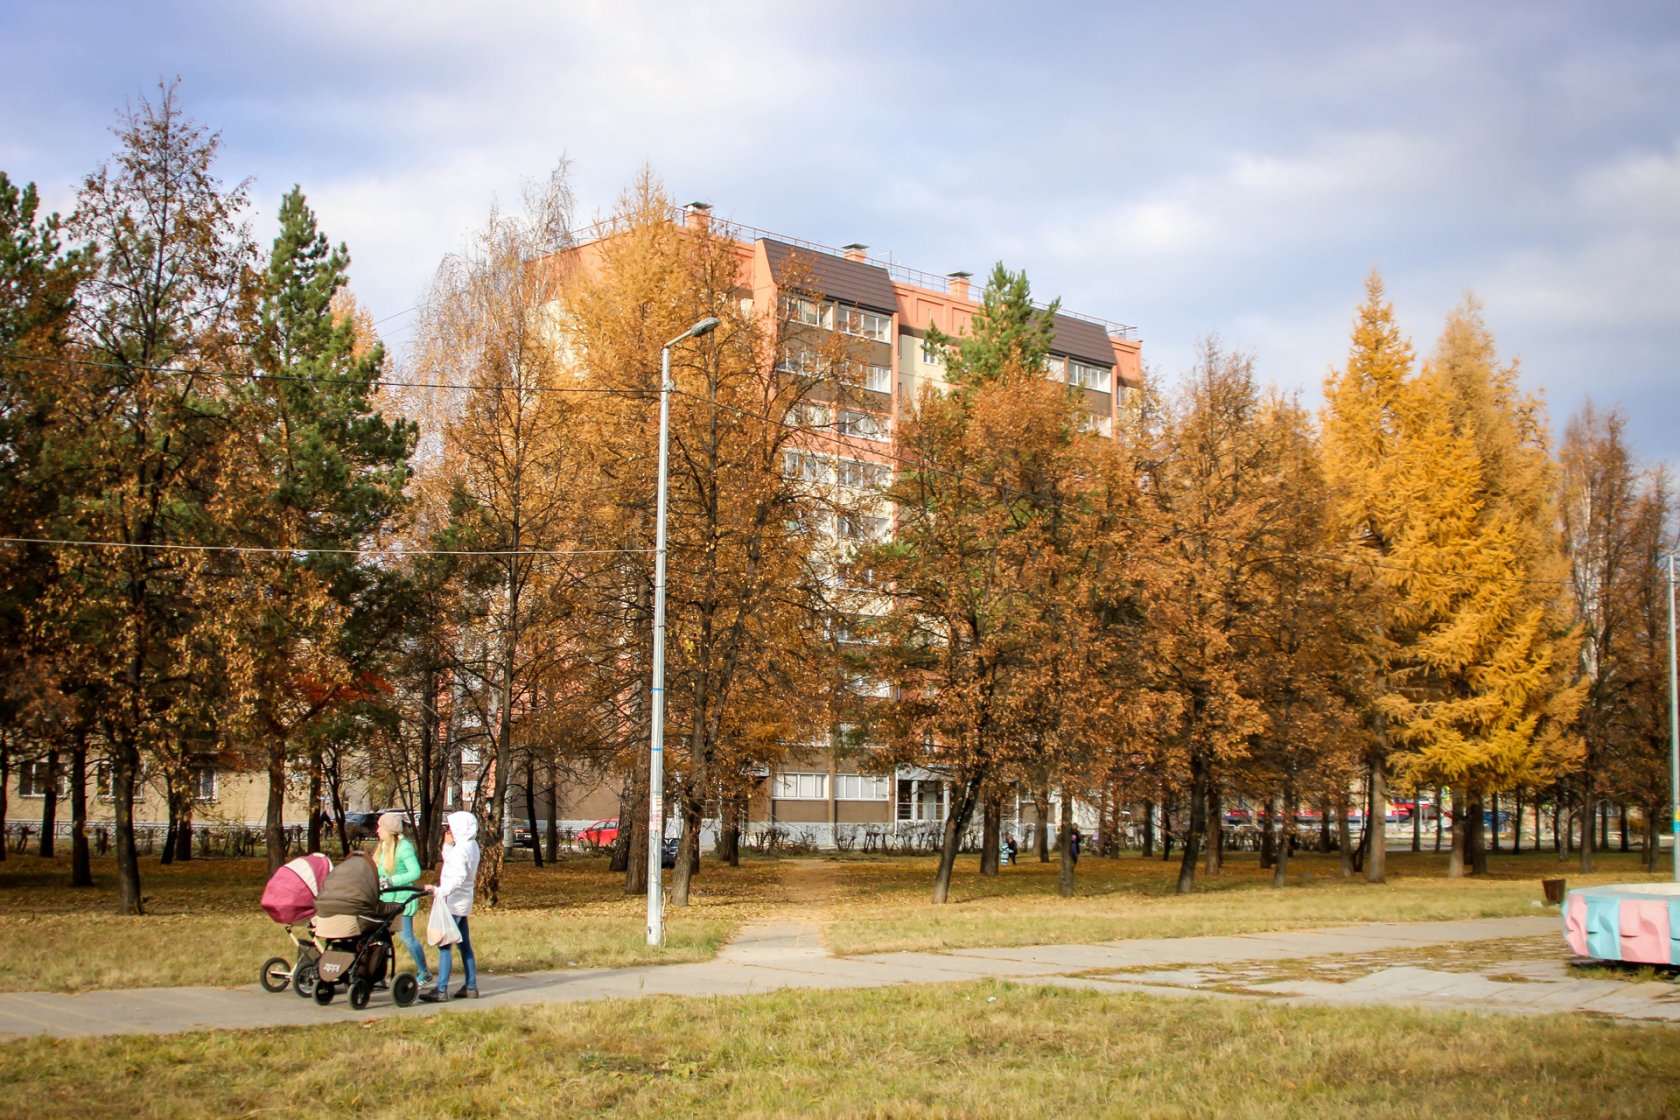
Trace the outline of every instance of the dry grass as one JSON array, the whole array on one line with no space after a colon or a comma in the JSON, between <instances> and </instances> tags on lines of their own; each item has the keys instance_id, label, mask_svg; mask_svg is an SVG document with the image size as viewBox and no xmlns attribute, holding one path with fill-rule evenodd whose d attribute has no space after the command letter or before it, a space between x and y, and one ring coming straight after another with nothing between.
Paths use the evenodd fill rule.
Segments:
<instances>
[{"instance_id":1,"label":"dry grass","mask_svg":"<svg viewBox=\"0 0 1680 1120\"><path fill-rule=\"evenodd\" d=\"M293 952L285 933L257 905L267 876L262 860L200 860L169 866L146 866L142 877L148 915L140 919L110 914L109 864L92 891L69 889L66 863L13 856L0 867L0 991L74 991L105 988L253 983L264 958ZM744 919L759 911L777 872L773 863L709 868L689 909L668 911L666 948L652 951L645 943L645 897L624 895L621 878L607 874L604 858L560 863L538 871L529 864L508 864L501 909L474 913L473 936L482 972L493 973L709 959ZM399 947L401 967L408 967L407 952Z\"/></svg>"},{"instance_id":2,"label":"dry grass","mask_svg":"<svg viewBox=\"0 0 1680 1120\"><path fill-rule=\"evenodd\" d=\"M1550 1116L1656 1117L1680 1114L1680 1031L1563 1017L1524 1019L1381 1009L1288 1007L1173 1000L988 983L714 999L655 999L424 1018L371 1017L360 1030L339 1026L96 1040L19 1042L0 1049L0 1117L56 1118L291 1115L489 1117L547 1115L826 1117L1218 1116L1230 1120L1284 1116L1439 1117L1443 1110L1483 1118Z\"/></svg>"},{"instance_id":3,"label":"dry grass","mask_svg":"<svg viewBox=\"0 0 1680 1120\"><path fill-rule=\"evenodd\" d=\"M1488 876L1446 880L1445 855L1390 853L1387 884L1341 879L1335 857L1304 855L1291 859L1290 886L1276 890L1252 853L1233 857L1219 878L1199 877L1195 894L1176 894L1176 865L1136 857L1081 860L1075 897L1063 900L1056 895L1057 866L1029 860L986 880L976 875L977 856L959 861L948 905L931 905L931 864L924 860L847 861L835 864L835 883L827 909L829 946L841 954L1103 941L1143 937L1179 937L1309 928L1374 921L1414 921L1533 915L1557 911L1540 909L1540 878L1568 876L1571 883L1656 881L1665 877L1640 872L1636 856L1600 855L1598 873L1584 878L1562 869L1552 854L1492 857Z\"/></svg>"},{"instance_id":4,"label":"dry grass","mask_svg":"<svg viewBox=\"0 0 1680 1120\"><path fill-rule=\"evenodd\" d=\"M1174 893L1176 865L1136 857L1081 860L1075 897L1063 900L1056 895L1056 865L1027 861L990 880L978 877L974 857L960 861L947 907L929 904L934 863L927 857L864 857L745 861L739 869L708 861L696 883L694 906L667 911L668 947L652 952L644 943L645 901L623 895L621 878L608 873L605 858L575 859L538 870L525 863L509 864L502 909L475 914L473 934L486 972L628 965L705 959L744 922L762 917L803 918L824 923L829 946L838 953L1101 941L1144 936L1184 936L1318 927L1359 922L1541 914L1539 879L1560 874L1560 865L1549 855L1495 858L1487 879L1444 879L1444 856L1393 854L1387 886L1341 880L1333 858L1297 856L1288 889L1274 890L1252 854L1234 856L1219 879L1204 879L1190 897ZM0 868L0 990L76 991L96 988L251 983L263 958L289 952L290 942L256 905L267 873L261 860L200 860L164 867L148 861L142 872L149 916L140 920L112 915L111 866L96 863L94 890L71 890L66 862L13 856ZM1602 872L1582 882L1642 881L1635 858L1601 855Z\"/></svg>"}]
</instances>

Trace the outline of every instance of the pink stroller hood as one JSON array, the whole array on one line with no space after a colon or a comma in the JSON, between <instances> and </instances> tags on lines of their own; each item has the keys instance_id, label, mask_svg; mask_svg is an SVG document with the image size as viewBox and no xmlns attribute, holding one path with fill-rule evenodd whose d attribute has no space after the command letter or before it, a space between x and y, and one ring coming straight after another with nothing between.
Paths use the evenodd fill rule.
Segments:
<instances>
[{"instance_id":1,"label":"pink stroller hood","mask_svg":"<svg viewBox=\"0 0 1680 1120\"><path fill-rule=\"evenodd\" d=\"M313 916L315 897L332 868L331 859L320 853L311 853L288 862L272 875L266 886L261 899L261 906L275 922L289 925L303 921Z\"/></svg>"}]
</instances>

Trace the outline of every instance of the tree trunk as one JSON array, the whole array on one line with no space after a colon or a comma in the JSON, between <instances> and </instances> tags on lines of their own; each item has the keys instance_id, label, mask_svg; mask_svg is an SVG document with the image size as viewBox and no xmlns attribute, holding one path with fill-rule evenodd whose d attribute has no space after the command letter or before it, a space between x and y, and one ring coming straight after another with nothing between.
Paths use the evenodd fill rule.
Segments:
<instances>
[{"instance_id":1,"label":"tree trunk","mask_svg":"<svg viewBox=\"0 0 1680 1120\"><path fill-rule=\"evenodd\" d=\"M1036 834L1036 843L1038 859L1041 863L1049 863L1049 831L1051 826L1048 788L1039 790L1035 797L1035 808L1038 819Z\"/></svg>"},{"instance_id":2,"label":"tree trunk","mask_svg":"<svg viewBox=\"0 0 1680 1120\"><path fill-rule=\"evenodd\" d=\"M740 842L741 822L743 814L741 800L734 796L727 796L720 807L720 832L718 840L718 856L727 866L740 867Z\"/></svg>"},{"instance_id":3,"label":"tree trunk","mask_svg":"<svg viewBox=\"0 0 1680 1120\"><path fill-rule=\"evenodd\" d=\"M1340 873L1343 878L1351 878L1354 874L1354 854L1350 828L1347 793L1339 790L1334 800Z\"/></svg>"},{"instance_id":4,"label":"tree trunk","mask_svg":"<svg viewBox=\"0 0 1680 1120\"><path fill-rule=\"evenodd\" d=\"M1594 871L1594 858L1597 848L1597 837L1595 827L1595 791L1590 772L1583 775L1581 795L1581 808L1580 817L1582 822L1578 869L1582 874Z\"/></svg>"},{"instance_id":5,"label":"tree trunk","mask_svg":"<svg viewBox=\"0 0 1680 1120\"><path fill-rule=\"evenodd\" d=\"M559 778L556 764L551 760L547 772L548 784L546 794L547 822L545 837L549 862L559 862L559 801L558 794Z\"/></svg>"},{"instance_id":6,"label":"tree trunk","mask_svg":"<svg viewBox=\"0 0 1680 1120\"><path fill-rule=\"evenodd\" d=\"M1630 850L1628 837L1629 827L1629 810L1627 804L1623 803L1619 807L1620 824L1619 829L1619 850L1624 853Z\"/></svg>"},{"instance_id":7,"label":"tree trunk","mask_svg":"<svg viewBox=\"0 0 1680 1120\"><path fill-rule=\"evenodd\" d=\"M1155 805L1153 801L1145 801L1143 805L1142 858L1147 859L1151 858L1153 854L1155 835Z\"/></svg>"},{"instance_id":8,"label":"tree trunk","mask_svg":"<svg viewBox=\"0 0 1680 1120\"><path fill-rule=\"evenodd\" d=\"M1174 832L1173 834L1171 815L1172 804L1170 800L1164 798L1161 804L1161 832L1162 862L1169 862L1173 845Z\"/></svg>"},{"instance_id":9,"label":"tree trunk","mask_svg":"<svg viewBox=\"0 0 1680 1120\"><path fill-rule=\"evenodd\" d=\"M949 888L962 833L967 827L977 803L979 792L984 776L982 772L974 775L959 790L953 790L952 801L945 823L932 901L936 905L944 905L948 900Z\"/></svg>"},{"instance_id":10,"label":"tree trunk","mask_svg":"<svg viewBox=\"0 0 1680 1120\"><path fill-rule=\"evenodd\" d=\"M525 795L528 830L534 866L540 868L544 865L541 838L537 813L537 795L534 788L536 781L536 768L534 760L528 757L525 769Z\"/></svg>"},{"instance_id":11,"label":"tree trunk","mask_svg":"<svg viewBox=\"0 0 1680 1120\"><path fill-rule=\"evenodd\" d=\"M1452 839L1447 872L1448 878L1459 878L1465 876L1467 848L1468 819L1465 794L1462 787L1455 787L1452 792L1453 815Z\"/></svg>"},{"instance_id":12,"label":"tree trunk","mask_svg":"<svg viewBox=\"0 0 1680 1120\"><path fill-rule=\"evenodd\" d=\"M1290 855L1296 807L1293 792L1286 783L1285 792L1281 800L1281 810L1278 820L1279 832L1272 881L1274 887L1280 888L1286 885L1287 868Z\"/></svg>"},{"instance_id":13,"label":"tree trunk","mask_svg":"<svg viewBox=\"0 0 1680 1120\"><path fill-rule=\"evenodd\" d=\"M276 871L287 861L288 849L285 833L284 808L284 796L287 778L286 765L289 753L286 739L270 730L270 734L275 736L270 743L267 761L268 784L265 823L265 840L267 860L270 874Z\"/></svg>"},{"instance_id":14,"label":"tree trunk","mask_svg":"<svg viewBox=\"0 0 1680 1120\"><path fill-rule=\"evenodd\" d=\"M7 847L4 826L8 809L8 791L10 780L10 752L4 744L4 739L0 736L0 862L7 860Z\"/></svg>"},{"instance_id":15,"label":"tree trunk","mask_svg":"<svg viewBox=\"0 0 1680 1120\"><path fill-rule=\"evenodd\" d=\"M647 866L649 801L650 797L649 774L650 760L646 748L638 752L636 773L629 791L626 808L621 810L619 844L615 849L613 863L619 863L621 847L624 862L625 890L626 895L643 895L648 889Z\"/></svg>"},{"instance_id":16,"label":"tree trunk","mask_svg":"<svg viewBox=\"0 0 1680 1120\"><path fill-rule=\"evenodd\" d=\"M1275 867L1277 856L1278 797L1273 797L1267 800L1262 823L1261 844L1259 864L1262 871Z\"/></svg>"},{"instance_id":17,"label":"tree trunk","mask_svg":"<svg viewBox=\"0 0 1680 1120\"><path fill-rule=\"evenodd\" d=\"M1644 812L1644 849L1642 853L1642 867L1648 874L1656 871L1660 848L1658 826L1659 811L1655 806L1647 805ZM1680 837L1676 837L1676 842L1680 842Z\"/></svg>"},{"instance_id":18,"label":"tree trunk","mask_svg":"<svg viewBox=\"0 0 1680 1120\"><path fill-rule=\"evenodd\" d=\"M1367 835L1369 842L1365 865L1365 878L1368 883L1382 883L1386 881L1386 822L1388 799L1384 763L1380 757L1372 757L1368 772L1369 800L1366 815Z\"/></svg>"},{"instance_id":19,"label":"tree trunk","mask_svg":"<svg viewBox=\"0 0 1680 1120\"><path fill-rule=\"evenodd\" d=\"M419 764L418 845L418 854L423 867L430 868L432 861L432 833L441 800L438 794L444 783L439 780L445 767L433 765L439 745L437 709L440 684L435 666L428 664L421 676L421 691L419 745ZM316 812L312 806L311 817Z\"/></svg>"},{"instance_id":20,"label":"tree trunk","mask_svg":"<svg viewBox=\"0 0 1680 1120\"><path fill-rule=\"evenodd\" d=\"M180 793L181 803L177 815L177 829L175 839L176 852L175 857L178 862L188 862L193 858L194 784L190 778Z\"/></svg>"},{"instance_id":21,"label":"tree trunk","mask_svg":"<svg viewBox=\"0 0 1680 1120\"><path fill-rule=\"evenodd\" d=\"M309 806L307 826L306 851L310 853L320 852L324 841L323 832L323 789L322 764L319 748L311 749L309 764Z\"/></svg>"},{"instance_id":22,"label":"tree trunk","mask_svg":"<svg viewBox=\"0 0 1680 1120\"><path fill-rule=\"evenodd\" d=\"M982 818L983 824L979 868L979 873L983 876L997 876L999 872L999 846L1001 842L1001 803L998 797L994 795L985 799L982 806Z\"/></svg>"},{"instance_id":23,"label":"tree trunk","mask_svg":"<svg viewBox=\"0 0 1680 1120\"><path fill-rule=\"evenodd\" d=\"M175 789L176 779L169 777L166 781L165 796L167 817L164 838L160 855L160 865L166 866L172 864L175 857L176 847L176 838L179 827L179 804Z\"/></svg>"},{"instance_id":24,"label":"tree trunk","mask_svg":"<svg viewBox=\"0 0 1680 1120\"><path fill-rule=\"evenodd\" d=\"M1321 848L1326 854L1334 849L1331 830L1334 823L1334 800L1328 797L1322 799L1320 807L1319 824Z\"/></svg>"},{"instance_id":25,"label":"tree trunk","mask_svg":"<svg viewBox=\"0 0 1680 1120\"><path fill-rule=\"evenodd\" d=\"M1073 821L1072 812L1073 795L1065 787L1062 792L1060 818L1058 832L1060 855L1058 881L1058 892L1061 897L1068 898L1073 896L1075 885L1075 858L1073 853L1072 838Z\"/></svg>"},{"instance_id":26,"label":"tree trunk","mask_svg":"<svg viewBox=\"0 0 1680 1120\"><path fill-rule=\"evenodd\" d=\"M1501 841L1500 818L1500 801L1498 792L1494 791L1490 796L1492 817L1491 836L1491 843L1488 845L1494 853L1499 853Z\"/></svg>"},{"instance_id":27,"label":"tree trunk","mask_svg":"<svg viewBox=\"0 0 1680 1120\"><path fill-rule=\"evenodd\" d=\"M87 731L85 726L78 729L72 753L71 798L72 826L71 887L89 887L93 885L91 873L89 845L87 833L87 800L86 795L87 763ZM0 810L0 822L4 819ZM4 846L0 837L0 847Z\"/></svg>"},{"instance_id":28,"label":"tree trunk","mask_svg":"<svg viewBox=\"0 0 1680 1120\"><path fill-rule=\"evenodd\" d=\"M1180 864L1177 886L1177 892L1182 894L1189 893L1194 890L1198 846L1207 826L1207 802L1209 787L1208 763L1200 750L1191 751L1191 802L1189 827L1185 830L1185 842Z\"/></svg>"},{"instance_id":29,"label":"tree trunk","mask_svg":"<svg viewBox=\"0 0 1680 1120\"><path fill-rule=\"evenodd\" d=\"M40 858L49 859L54 858L57 818L59 771L59 756L56 749L47 754L47 784L43 799L40 834L38 840L38 854Z\"/></svg>"},{"instance_id":30,"label":"tree trunk","mask_svg":"<svg viewBox=\"0 0 1680 1120\"><path fill-rule=\"evenodd\" d=\"M1521 842L1523 822L1523 804L1522 787L1518 786L1513 792L1513 799L1514 805L1511 816L1513 823L1512 855L1521 855Z\"/></svg>"},{"instance_id":31,"label":"tree trunk","mask_svg":"<svg viewBox=\"0 0 1680 1120\"><path fill-rule=\"evenodd\" d=\"M1467 831L1467 852L1472 873L1479 876L1485 876L1488 870L1486 845L1484 839L1484 813L1482 797L1479 791L1473 791L1468 795L1470 814L1470 819Z\"/></svg>"},{"instance_id":32,"label":"tree trunk","mask_svg":"<svg viewBox=\"0 0 1680 1120\"><path fill-rule=\"evenodd\" d=\"M114 744L112 767L112 787L114 807L114 838L118 887L117 913L127 915L141 915L143 910L133 813L133 803L138 762L134 746L130 741Z\"/></svg>"},{"instance_id":33,"label":"tree trunk","mask_svg":"<svg viewBox=\"0 0 1680 1120\"><path fill-rule=\"evenodd\" d=\"M699 792L692 783L685 783L685 790L679 800L683 827L673 873L670 894L671 905L685 907L689 906L692 881L698 869L700 856L699 845L704 805Z\"/></svg>"},{"instance_id":34,"label":"tree trunk","mask_svg":"<svg viewBox=\"0 0 1680 1120\"><path fill-rule=\"evenodd\" d=\"M1413 790L1412 796L1412 827L1411 852L1416 853L1421 853L1421 842L1422 838L1421 827L1422 808L1420 791Z\"/></svg>"},{"instance_id":35,"label":"tree trunk","mask_svg":"<svg viewBox=\"0 0 1680 1120\"><path fill-rule=\"evenodd\" d=\"M1211 877L1218 877L1222 871L1223 841L1223 817L1221 797L1221 790L1217 784L1210 782L1207 796L1208 804L1205 817L1205 873Z\"/></svg>"}]
</instances>

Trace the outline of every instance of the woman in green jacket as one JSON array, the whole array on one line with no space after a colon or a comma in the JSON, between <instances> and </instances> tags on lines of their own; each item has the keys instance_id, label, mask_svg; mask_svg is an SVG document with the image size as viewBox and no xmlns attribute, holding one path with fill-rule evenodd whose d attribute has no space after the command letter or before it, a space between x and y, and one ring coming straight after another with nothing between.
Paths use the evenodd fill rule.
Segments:
<instances>
[{"instance_id":1,"label":"woman in green jacket","mask_svg":"<svg viewBox=\"0 0 1680 1120\"><path fill-rule=\"evenodd\" d=\"M386 888L409 887L421 878L422 870L415 845L403 835L403 822L399 813L389 812L380 816L377 825L378 842L374 862L378 871L382 902L404 902L400 935L417 966L417 981L421 986L430 982L424 950L414 933L413 920L418 908L420 895Z\"/></svg>"}]
</instances>

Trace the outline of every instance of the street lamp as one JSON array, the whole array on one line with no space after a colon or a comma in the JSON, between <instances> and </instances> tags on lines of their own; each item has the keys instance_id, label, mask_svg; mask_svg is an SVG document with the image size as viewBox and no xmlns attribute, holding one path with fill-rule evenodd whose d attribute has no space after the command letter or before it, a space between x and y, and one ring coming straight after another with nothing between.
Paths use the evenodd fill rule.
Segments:
<instances>
[{"instance_id":1,"label":"street lamp","mask_svg":"<svg viewBox=\"0 0 1680 1120\"><path fill-rule=\"evenodd\" d=\"M1674 880L1680 884L1680 695L1677 690L1676 653L1676 550L1668 553L1668 598L1670 631L1669 638L1669 685L1671 748L1671 830L1673 846Z\"/></svg>"},{"instance_id":2,"label":"street lamp","mask_svg":"<svg viewBox=\"0 0 1680 1120\"><path fill-rule=\"evenodd\" d=\"M660 418L657 496L652 673L651 693L647 900L647 937L650 947L663 944L662 885L662 860L664 812L663 795L664 667L670 396L674 387L670 371L670 349L680 342L707 334L720 324L716 317L706 317L663 345L661 360Z\"/></svg>"}]
</instances>

